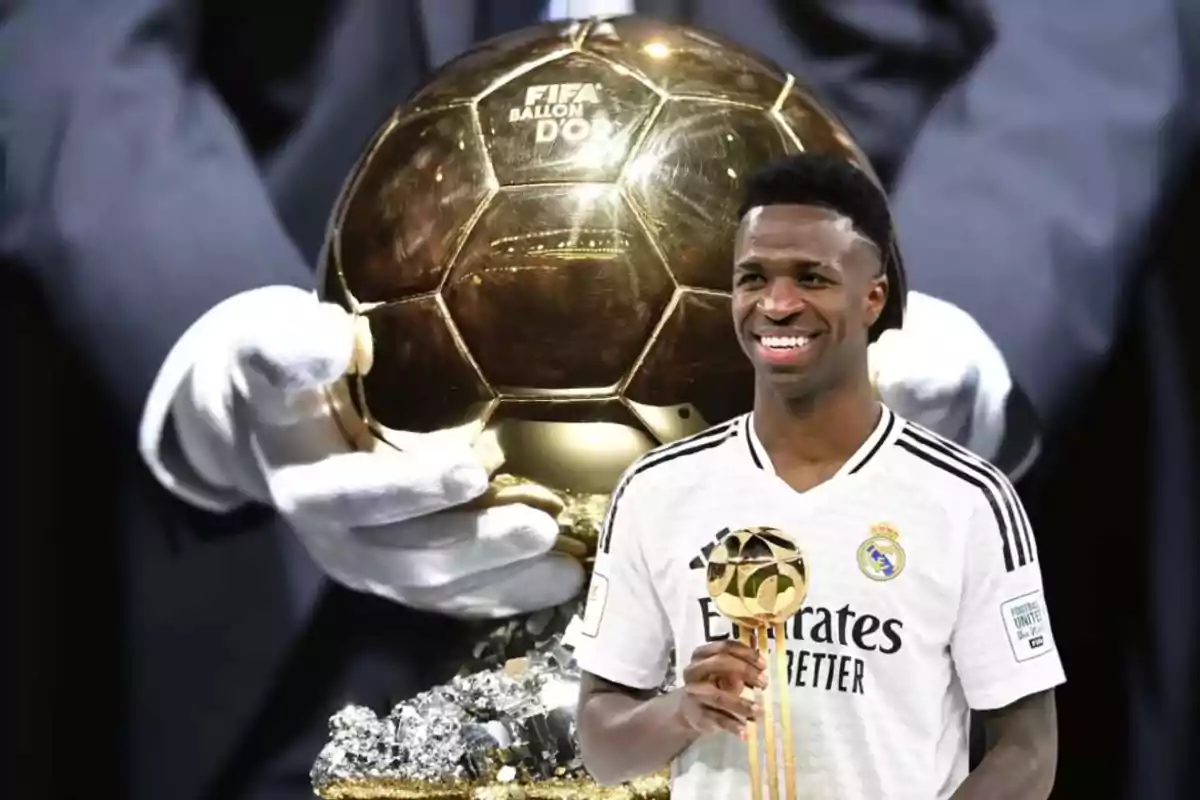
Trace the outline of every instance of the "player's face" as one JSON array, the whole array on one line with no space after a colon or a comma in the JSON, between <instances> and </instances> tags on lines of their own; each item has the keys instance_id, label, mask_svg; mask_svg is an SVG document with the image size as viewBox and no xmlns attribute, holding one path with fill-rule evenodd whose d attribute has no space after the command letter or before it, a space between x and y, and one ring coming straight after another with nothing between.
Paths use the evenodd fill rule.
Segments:
<instances>
[{"instance_id":1,"label":"player's face","mask_svg":"<svg viewBox=\"0 0 1200 800\"><path fill-rule=\"evenodd\" d=\"M836 212L819 207L798 205L775 205L752 209L743 219L735 241L732 308L735 327L743 349L752 362L760 380L765 378L795 400L850 376L855 369L865 370L868 330L881 313L888 293L878 249L855 230L849 219Z\"/></svg>"}]
</instances>

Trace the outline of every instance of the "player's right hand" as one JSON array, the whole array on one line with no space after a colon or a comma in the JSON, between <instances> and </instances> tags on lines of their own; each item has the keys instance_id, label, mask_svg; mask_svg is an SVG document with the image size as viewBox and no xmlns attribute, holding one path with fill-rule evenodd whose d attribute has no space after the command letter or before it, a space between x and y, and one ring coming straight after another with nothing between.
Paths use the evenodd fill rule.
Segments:
<instances>
[{"instance_id":1,"label":"player's right hand","mask_svg":"<svg viewBox=\"0 0 1200 800\"><path fill-rule=\"evenodd\" d=\"M552 550L560 527L546 512L519 503L468 509L460 507L488 489L489 473L469 445L408 433L404 453L386 445L356 451L341 433L324 390L346 374L356 353L355 318L336 305L319 302L312 294L290 287L268 287L231 298L198 321L176 346L160 373L143 418L142 453L161 481L183 498L218 512L251 500L270 504L285 518L321 569L338 583L418 608L466 618L498 618L558 605L577 595L585 579L579 562ZM169 413L187 469L170 468L161 442Z\"/></svg>"},{"instance_id":2,"label":"player's right hand","mask_svg":"<svg viewBox=\"0 0 1200 800\"><path fill-rule=\"evenodd\" d=\"M739 736L743 735L746 723L757 719L762 710L755 690L766 688L766 662L757 651L736 640L726 640L703 645L695 650L691 661L683 671L683 687L679 713L682 720L691 729L701 733L708 733L723 730Z\"/></svg>"}]
</instances>

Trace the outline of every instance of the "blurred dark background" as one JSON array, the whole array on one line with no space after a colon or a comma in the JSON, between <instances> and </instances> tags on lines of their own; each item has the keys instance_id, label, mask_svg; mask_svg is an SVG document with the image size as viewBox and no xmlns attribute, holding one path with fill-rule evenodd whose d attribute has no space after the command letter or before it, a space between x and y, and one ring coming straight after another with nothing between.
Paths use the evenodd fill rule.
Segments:
<instances>
[{"instance_id":1,"label":"blurred dark background","mask_svg":"<svg viewBox=\"0 0 1200 800\"><path fill-rule=\"evenodd\" d=\"M1196 509L1200 353L1190 316L1198 288L1195 267L1200 249L1200 151L1184 138L1149 212L1148 233L1126 249L1127 268L1095 371L1081 378L1077 394L1048 428L1042 460L1020 486L1039 538L1044 578L1069 682L1058 693L1061 730L1058 798L1172 798L1200 777L1186 754L1198 751L1194 721L1200 718L1194 683L1200 627L1192 584L1198 561ZM4 643L14 669L4 683L11 732L5 797L65 800L120 792L121 737L130 645L123 623L125 540L116 525L123 476L139 471L132 430L122 425L76 341L67 336L45 288L14 262L0 267L8 433L3 531ZM894 135L886 114L890 70L927 79L918 118L962 84L995 38L1011 34L975 2L957 18L955 2L892 4L926 13L925 49L911 50L913 13L896 14L894 36L881 24L855 27L857 13L873 14L873 3L849 3L821 16L819 4L787 4L776 20L789 18L827 48L800 47L817 83L877 159L889 183L896 180L913 135ZM1170 21L1178 53L1178 107L1194 108L1196 29L1186 27L1190 9L1149 1L1145 11ZM243 111L252 143L287 127L251 97L228 97ZM838 69L860 61L879 71L875 95L840 90L839 78L863 73ZM951 296L981 318L1005 348L1005 340L988 321L1000 316L1020 328L1023 305L990 312ZM234 11L236 4L211 3L205 19L215 25ZM964 20L952 45L938 51L937 43L955 19ZM1087 271L1059 288L1065 293L1089 291ZM316 30L302 15L320 4L295 4L295 27ZM1092 69L1120 71L1122 54L1115 50ZM914 288L938 294L914 264ZM775 34L763 32L764 49L779 48ZM236 72L222 80L230 93L239 87ZM1017 358L1014 372L1034 369ZM1104 14L1076 7L1074 15Z\"/></svg>"}]
</instances>

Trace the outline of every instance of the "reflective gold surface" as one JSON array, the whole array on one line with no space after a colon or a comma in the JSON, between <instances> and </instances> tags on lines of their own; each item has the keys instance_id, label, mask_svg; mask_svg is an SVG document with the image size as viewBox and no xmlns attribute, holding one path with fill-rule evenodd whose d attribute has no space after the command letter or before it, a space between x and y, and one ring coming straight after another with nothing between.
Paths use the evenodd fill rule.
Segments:
<instances>
[{"instance_id":1,"label":"reflective gold surface","mask_svg":"<svg viewBox=\"0 0 1200 800\"><path fill-rule=\"evenodd\" d=\"M334 212L324 258L321 294L366 317L373 340L373 367L351 387L359 412L382 440L393 441L397 430L431 431L459 425L466 436L492 432L506 459L502 469L562 491L608 493L622 470L642 452L750 409L752 372L731 331L729 295L735 215L746 175L771 159L805 149L838 154L871 171L843 128L782 70L742 48L691 28L626 16L611 20L541 25L493 40L448 64L380 129L350 177Z\"/></svg>"},{"instance_id":2,"label":"reflective gold surface","mask_svg":"<svg viewBox=\"0 0 1200 800\"><path fill-rule=\"evenodd\" d=\"M755 527L733 531L720 541L710 556L707 569L708 591L719 611L741 626L756 628L784 623L802 608L807 593L808 571L804 557L796 543L786 534L774 528Z\"/></svg>"},{"instance_id":3,"label":"reflective gold surface","mask_svg":"<svg viewBox=\"0 0 1200 800\"><path fill-rule=\"evenodd\" d=\"M448 64L378 130L349 178L332 216L321 265L320 294L356 313L362 324L357 373L330 394L347 436L361 448L407 445L401 431L434 431L470 439L498 472L480 504L527 502L556 515L563 528L558 550L590 562L608 493L631 462L652 447L702 430L751 408L753 376L733 334L730 316L731 251L744 180L768 160L804 150L837 154L874 174L844 129L784 71L737 46L691 28L626 16L613 20L540 25L486 43ZM416 785L380 777L325 787L323 797L660 798L668 793L665 775L606 789L581 781ZM803 580L782 588L779 571L742 609L760 626L803 601ZM902 272L896 272L888 324L898 324L903 292ZM780 568L803 571L802 559ZM766 748L774 754L772 725Z\"/></svg>"},{"instance_id":4,"label":"reflective gold surface","mask_svg":"<svg viewBox=\"0 0 1200 800\"><path fill-rule=\"evenodd\" d=\"M752 800L762 800L765 775L765 796L771 800L797 798L794 733L790 702L786 622L802 609L808 591L808 566L798 544L784 532L772 527L749 527L730 532L716 546L710 556L707 571L708 591L719 611L738 625L739 641L759 651L768 666L767 688L758 692L763 716L747 726L747 750ZM781 795L778 765L783 760L783 791ZM770 658L769 639L774 639L774 659Z\"/></svg>"},{"instance_id":5,"label":"reflective gold surface","mask_svg":"<svg viewBox=\"0 0 1200 800\"><path fill-rule=\"evenodd\" d=\"M443 291L448 310L487 381L502 395L538 395L547 390L613 394L632 367L671 298L674 287L665 266L653 256L653 246L614 184L524 186L501 192L480 219L452 269Z\"/></svg>"},{"instance_id":6,"label":"reflective gold surface","mask_svg":"<svg viewBox=\"0 0 1200 800\"><path fill-rule=\"evenodd\" d=\"M600 786L591 781L572 779L551 780L535 783L500 783L449 785L387 779L340 782L324 788L321 793L323 800L669 800L669 775L657 774L614 787Z\"/></svg>"}]
</instances>

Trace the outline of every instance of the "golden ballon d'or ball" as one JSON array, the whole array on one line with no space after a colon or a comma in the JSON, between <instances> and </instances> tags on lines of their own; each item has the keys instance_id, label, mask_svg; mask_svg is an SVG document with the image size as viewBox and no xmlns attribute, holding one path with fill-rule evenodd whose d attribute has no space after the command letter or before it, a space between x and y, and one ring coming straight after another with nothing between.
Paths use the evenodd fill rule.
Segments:
<instances>
[{"instance_id":1,"label":"golden ballon d'or ball","mask_svg":"<svg viewBox=\"0 0 1200 800\"><path fill-rule=\"evenodd\" d=\"M330 394L343 430L358 447L411 449L461 442L475 447L493 472L492 488L477 504L528 502L556 515L563 528L557 549L590 565L608 498L622 472L648 450L725 421L752 408L753 373L733 333L730 310L732 247L744 182L750 173L777 158L807 150L843 157L877 181L866 158L842 126L794 77L763 58L706 31L631 16L539 25L481 44L445 66L386 120L367 144L333 209L320 265L319 295L355 314L359 330L354 367ZM339 781L320 788L326 800L341 798L626 798L665 798L668 779L658 774L614 788L574 779L432 787L378 777ZM763 622L803 599L803 562L787 561L743 575L730 549L731 591L721 608ZM739 548L744 556L771 539L762 532Z\"/></svg>"},{"instance_id":2,"label":"golden ballon d'or ball","mask_svg":"<svg viewBox=\"0 0 1200 800\"><path fill-rule=\"evenodd\" d=\"M730 320L731 254L743 182L748 174L775 158L805 150L841 155L873 176L867 160L843 127L789 74L760 57L705 31L633 17L538 25L483 44L448 64L382 125L353 169L334 208L322 259L319 294L360 316L362 334L356 371L337 393L343 427L362 447L414 447L403 432L439 432L473 443L496 470L493 489L481 502L528 502L558 514L565 527L560 549L589 562L607 498L621 473L645 451L749 411L752 395L751 367L740 350Z\"/></svg>"},{"instance_id":3,"label":"golden ballon d'or ball","mask_svg":"<svg viewBox=\"0 0 1200 800\"><path fill-rule=\"evenodd\" d=\"M808 574L806 562L797 544L780 530L768 527L752 527L733 531L720 541L710 555L707 572L709 594L720 612L739 625L750 628L762 628L784 623L801 609L807 594Z\"/></svg>"}]
</instances>

